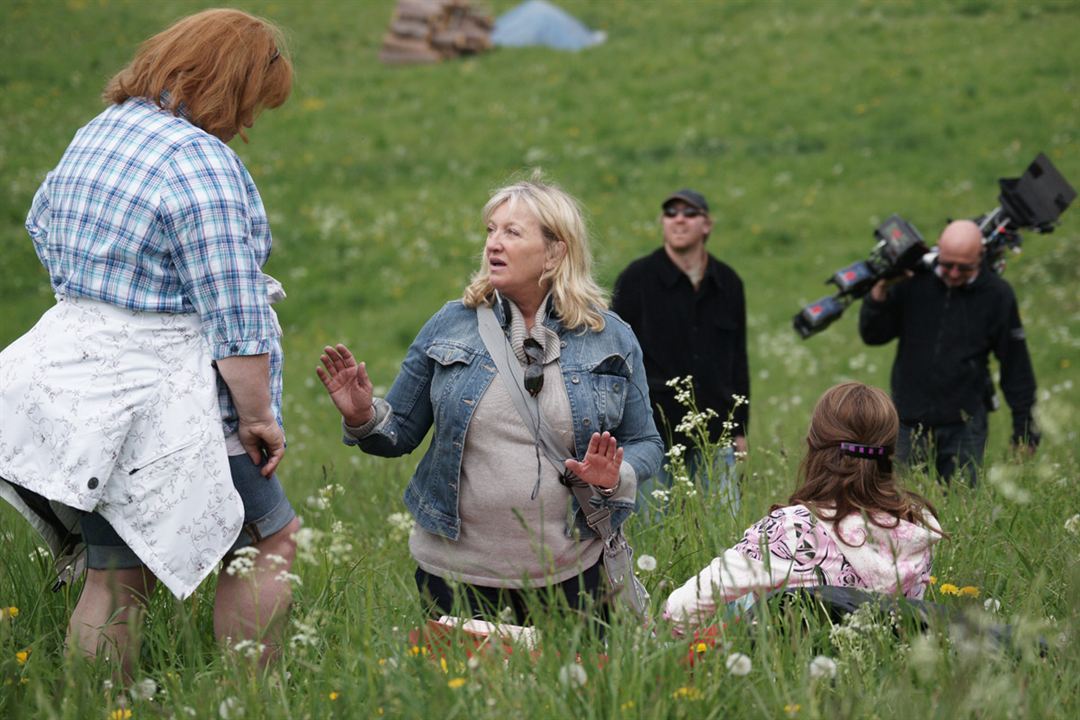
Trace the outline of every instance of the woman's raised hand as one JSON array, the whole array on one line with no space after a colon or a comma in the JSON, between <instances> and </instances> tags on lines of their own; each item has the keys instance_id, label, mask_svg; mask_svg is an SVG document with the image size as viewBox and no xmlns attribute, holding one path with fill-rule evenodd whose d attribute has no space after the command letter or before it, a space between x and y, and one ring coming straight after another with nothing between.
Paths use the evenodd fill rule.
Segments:
<instances>
[{"instance_id":1,"label":"woman's raised hand","mask_svg":"<svg viewBox=\"0 0 1080 720\"><path fill-rule=\"evenodd\" d=\"M565 466L575 475L588 484L604 489L609 489L615 487L619 480L619 472L623 458L624 452L623 448L617 446L617 441L608 431L602 433L594 433L591 437L583 462L572 458L565 460Z\"/></svg>"},{"instance_id":2,"label":"woman's raised hand","mask_svg":"<svg viewBox=\"0 0 1080 720\"><path fill-rule=\"evenodd\" d=\"M334 347L326 346L321 357L322 367L315 368L319 377L346 424L352 427L358 427L368 422L374 414L373 401L373 387L363 362L359 363L345 345L339 343Z\"/></svg>"}]
</instances>

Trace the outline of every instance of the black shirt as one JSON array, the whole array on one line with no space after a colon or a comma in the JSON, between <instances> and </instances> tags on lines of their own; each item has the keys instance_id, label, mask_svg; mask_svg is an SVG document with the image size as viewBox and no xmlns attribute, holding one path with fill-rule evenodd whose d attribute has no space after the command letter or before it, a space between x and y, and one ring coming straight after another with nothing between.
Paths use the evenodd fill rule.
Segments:
<instances>
[{"instance_id":1,"label":"black shirt","mask_svg":"<svg viewBox=\"0 0 1080 720\"><path fill-rule=\"evenodd\" d=\"M717 440L729 415L736 426L729 435L745 435L749 419L748 404L734 408L733 394L749 399L750 388L746 340L746 313L743 283L731 267L709 255L703 278L697 290L662 248L631 263L616 280L612 309L631 325L643 349L645 366L657 427L666 439L688 411L675 400L675 391L665 384L673 377L693 376L696 402L699 410L712 408L719 414L709 425L711 440ZM687 438L675 434L674 441L688 444Z\"/></svg>"},{"instance_id":2,"label":"black shirt","mask_svg":"<svg viewBox=\"0 0 1080 720\"><path fill-rule=\"evenodd\" d=\"M987 361L991 351L1000 361L1000 385L1013 415L1013 440L1032 436L1031 413L1035 400L1036 384L1015 297L1007 282L984 267L974 282L951 289L930 270L890 288L884 302L876 303L867 295L861 308L859 327L861 338L870 345L880 345L899 337L897 353L892 372L892 394L901 420L908 425L922 424L930 426L960 422L986 408L994 392Z\"/></svg>"}]
</instances>

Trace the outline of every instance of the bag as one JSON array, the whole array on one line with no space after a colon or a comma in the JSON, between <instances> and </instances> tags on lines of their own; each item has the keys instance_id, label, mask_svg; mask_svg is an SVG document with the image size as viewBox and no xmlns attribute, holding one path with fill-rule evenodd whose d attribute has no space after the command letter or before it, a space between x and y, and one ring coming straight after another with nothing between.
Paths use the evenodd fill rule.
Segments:
<instances>
[{"instance_id":1,"label":"bag","mask_svg":"<svg viewBox=\"0 0 1080 720\"><path fill-rule=\"evenodd\" d=\"M602 556L605 570L614 598L619 604L632 611L644 621L648 621L649 594L634 573L632 563L633 551L621 528L612 528L610 508L593 504L593 499L597 497L589 485L566 470L557 444L546 429L534 423L533 417L540 418L537 400L521 390L524 381L523 372L518 361L510 362L506 338L491 308L483 305L476 309L480 335L504 382L519 414L549 461L556 469L577 500L588 526L596 532L603 541L604 547Z\"/></svg>"}]
</instances>

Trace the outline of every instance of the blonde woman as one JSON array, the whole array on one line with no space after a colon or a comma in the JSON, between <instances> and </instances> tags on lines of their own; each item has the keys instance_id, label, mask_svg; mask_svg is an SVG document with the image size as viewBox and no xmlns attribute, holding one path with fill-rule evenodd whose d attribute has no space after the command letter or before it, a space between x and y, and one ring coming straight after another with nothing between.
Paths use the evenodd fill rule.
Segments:
<instances>
[{"instance_id":1,"label":"blonde woman","mask_svg":"<svg viewBox=\"0 0 1080 720\"><path fill-rule=\"evenodd\" d=\"M74 561L90 569L69 627L68 642L90 656L104 652L130 669L141 608L159 580L178 597L187 597L227 554L247 545L291 563L297 519L274 473L285 451L280 412L282 358L278 325L270 303L280 290L260 269L270 255L271 237L266 212L250 174L226 143L252 126L261 109L280 106L290 94L293 73L276 26L236 10L208 10L183 19L144 42L130 63L110 80L103 96L110 107L81 129L35 195L26 226L58 300L30 331L3 351L0 361L0 478L0 494L31 519L57 552L87 550ZM274 628L290 601L289 585L272 579L281 569L262 559L256 564L254 587L238 576L220 575L213 621L218 638L257 638L274 648Z\"/></svg>"},{"instance_id":2,"label":"blonde woman","mask_svg":"<svg viewBox=\"0 0 1080 720\"><path fill-rule=\"evenodd\" d=\"M345 442L373 455L399 456L413 451L433 427L433 438L405 493L404 502L416 521L410 540L418 588L435 615L452 613L457 585L465 614L480 616L512 607L517 623L526 624L530 611L525 590L554 587L571 608L601 609L604 592L601 571L602 540L590 528L561 476L568 470L593 488L592 506L609 510L616 527L634 511L636 484L657 472L662 456L662 443L652 419L640 347L629 327L607 309L604 295L593 279L585 225L577 201L557 187L535 179L498 189L482 210L487 233L481 266L461 299L447 304L427 322L409 349L398 376L385 399L375 397L366 371L345 346L326 347L318 373L343 418ZM478 329L478 313L490 307L499 323L501 352L523 368L522 385L502 379ZM516 409L512 393L528 394L538 401L537 424L550 430L566 461L561 469L544 459L533 431ZM569 506L576 510L568 524Z\"/></svg>"}]
</instances>

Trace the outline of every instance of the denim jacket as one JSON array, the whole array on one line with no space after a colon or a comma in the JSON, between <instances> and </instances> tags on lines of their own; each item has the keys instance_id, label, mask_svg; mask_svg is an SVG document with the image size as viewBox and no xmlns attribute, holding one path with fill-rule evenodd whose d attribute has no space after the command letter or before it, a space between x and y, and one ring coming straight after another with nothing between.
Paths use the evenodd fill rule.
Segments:
<instances>
[{"instance_id":1,"label":"denim jacket","mask_svg":"<svg viewBox=\"0 0 1080 720\"><path fill-rule=\"evenodd\" d=\"M427 322L415 339L385 400L376 400L377 423L371 431L358 439L346 433L345 442L373 455L397 457L414 451L434 424L434 435L405 492L403 501L421 528L454 541L459 537L461 523L458 508L459 479L464 442L474 410L498 372L479 334L476 312L459 301L449 302ZM558 332L561 342L560 368L572 410L575 458L582 460L593 432L609 431L624 449L624 463L630 465L639 483L658 472L663 455L663 444L653 421L641 349L630 327L612 312L604 311L605 327L601 332L568 330L559 322L549 302L545 325ZM617 496L605 500L595 493L592 502L610 507L615 528L634 512L635 500ZM582 537L595 537L574 499L575 525ZM506 305L497 303L493 311L505 329L511 316Z\"/></svg>"}]
</instances>

